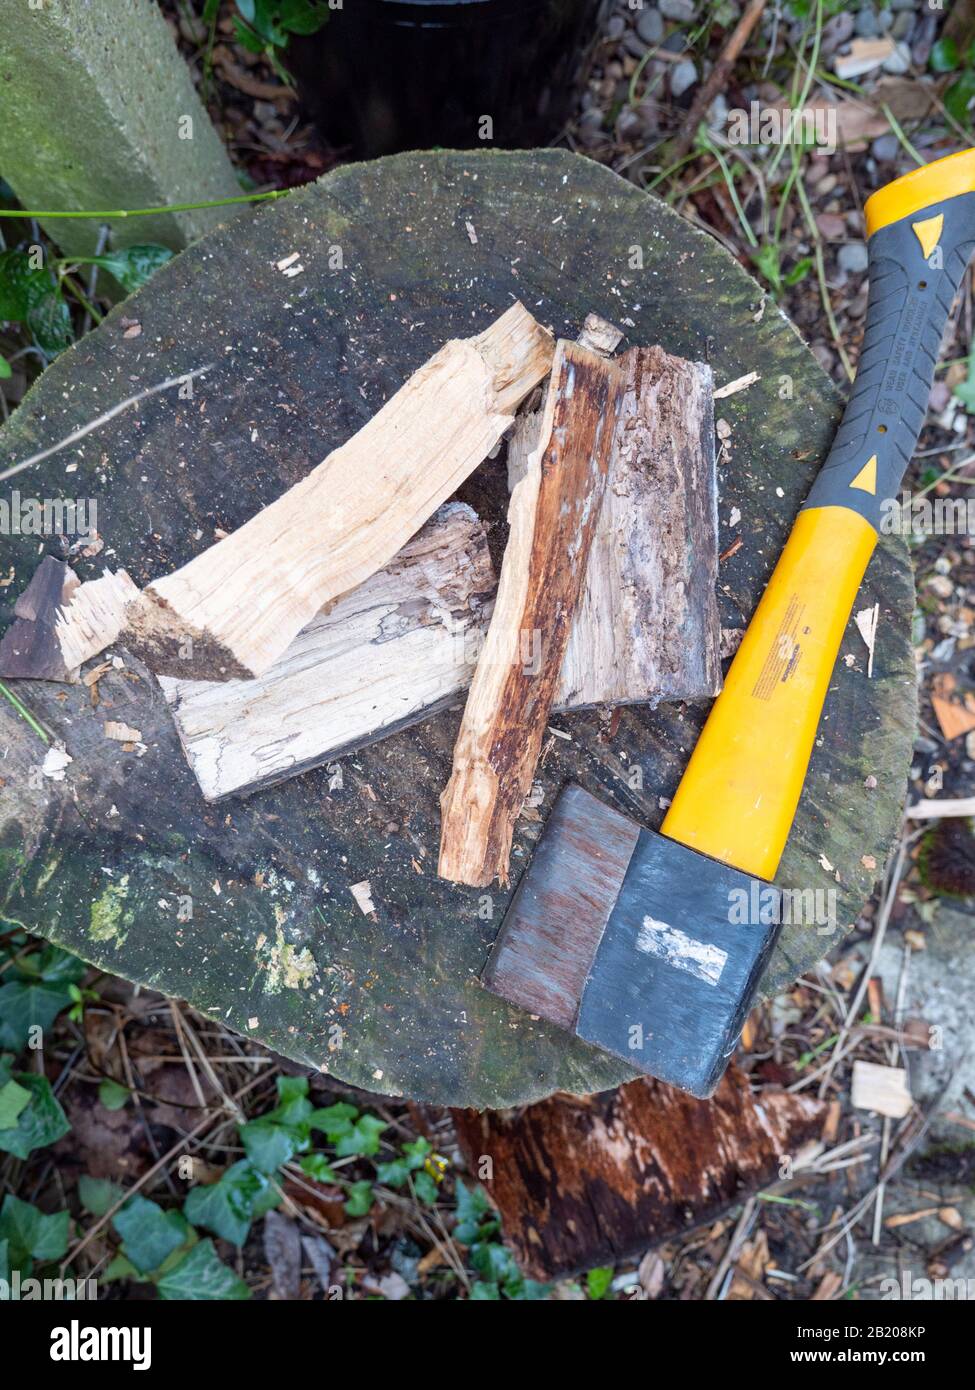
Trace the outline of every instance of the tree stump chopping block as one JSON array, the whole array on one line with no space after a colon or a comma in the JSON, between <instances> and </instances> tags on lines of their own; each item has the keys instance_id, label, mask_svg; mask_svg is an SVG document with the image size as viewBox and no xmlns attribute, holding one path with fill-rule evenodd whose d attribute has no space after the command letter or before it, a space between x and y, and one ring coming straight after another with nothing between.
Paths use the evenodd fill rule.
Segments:
<instances>
[{"instance_id":1,"label":"tree stump chopping block","mask_svg":"<svg viewBox=\"0 0 975 1390\"><path fill-rule=\"evenodd\" d=\"M627 345L651 344L712 365L718 387L756 371L757 382L716 404L721 430L722 625L744 628L834 430L840 402L826 376L759 287L714 241L601 166L559 150L537 152L411 154L344 168L211 234L161 269L149 284L47 370L0 436L0 469L54 443L137 391L213 363L188 389L150 397L13 480L22 495L93 499L105 550L71 562L83 580L122 566L139 586L186 563L221 532L235 530L357 430L423 361L448 339L478 332L517 298L558 335L573 338L590 310L623 326ZM706 706L627 707L612 726L598 711L553 715L537 777L541 799L516 822L509 891L463 888L436 878L440 794L447 780L463 701L419 726L251 797L208 806L191 775L157 681L119 647L121 663L101 676L97 708L86 686L12 681L15 694L72 758L64 767L7 700L0 701L0 915L108 969L178 997L299 1061L371 1090L478 1109L610 1088L633 1075L625 1066L486 994L476 980L559 788L572 779L650 828L657 828L706 713ZM872 562L857 608L881 605L872 680L861 638L851 621L779 882L821 891L836 920L786 928L765 985L775 989L816 962L854 921L897 829L913 738L912 579L905 547L885 540ZM488 524L496 569L503 549L507 489L504 452L472 475L459 494ZM3 537L0 598L4 626L40 558L36 536ZM108 720L139 734L125 743L105 736Z\"/></svg>"}]
</instances>

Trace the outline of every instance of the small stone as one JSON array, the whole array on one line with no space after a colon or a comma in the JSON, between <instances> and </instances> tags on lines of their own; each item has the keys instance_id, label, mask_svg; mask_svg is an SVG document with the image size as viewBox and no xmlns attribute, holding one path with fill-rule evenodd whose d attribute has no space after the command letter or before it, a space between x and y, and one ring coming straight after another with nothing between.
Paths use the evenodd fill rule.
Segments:
<instances>
[{"instance_id":1,"label":"small stone","mask_svg":"<svg viewBox=\"0 0 975 1390\"><path fill-rule=\"evenodd\" d=\"M613 15L609 20L607 24L605 34L606 38L612 41L617 41L622 37L626 30L626 22L622 15Z\"/></svg>"},{"instance_id":2,"label":"small stone","mask_svg":"<svg viewBox=\"0 0 975 1390\"><path fill-rule=\"evenodd\" d=\"M655 8L645 8L639 17L636 26L636 31L643 43L649 47L656 47L661 43L664 36L664 24L662 14Z\"/></svg>"},{"instance_id":3,"label":"small stone","mask_svg":"<svg viewBox=\"0 0 975 1390\"><path fill-rule=\"evenodd\" d=\"M892 134L885 134L874 140L871 146L871 153L874 159L882 163L890 163L896 161L900 148L898 138Z\"/></svg>"},{"instance_id":4,"label":"small stone","mask_svg":"<svg viewBox=\"0 0 975 1390\"><path fill-rule=\"evenodd\" d=\"M850 40L853 36L855 23L853 15L844 11L829 19L823 27L821 42L821 54L825 57L831 55L842 45Z\"/></svg>"},{"instance_id":5,"label":"small stone","mask_svg":"<svg viewBox=\"0 0 975 1390\"><path fill-rule=\"evenodd\" d=\"M891 12L888 8L878 11L877 20L879 33L882 35L888 32L891 26L893 19Z\"/></svg>"},{"instance_id":6,"label":"small stone","mask_svg":"<svg viewBox=\"0 0 975 1390\"><path fill-rule=\"evenodd\" d=\"M966 736L965 743L966 755L970 760L975 760L975 730L971 730Z\"/></svg>"},{"instance_id":7,"label":"small stone","mask_svg":"<svg viewBox=\"0 0 975 1390\"><path fill-rule=\"evenodd\" d=\"M907 39L914 29L915 19L913 13L902 11L895 16L891 29L892 36L898 40Z\"/></svg>"},{"instance_id":8,"label":"small stone","mask_svg":"<svg viewBox=\"0 0 975 1390\"><path fill-rule=\"evenodd\" d=\"M846 233L846 223L840 214L823 212L816 215L815 219L821 235L828 241L835 241L844 237Z\"/></svg>"},{"instance_id":9,"label":"small stone","mask_svg":"<svg viewBox=\"0 0 975 1390\"><path fill-rule=\"evenodd\" d=\"M674 65L670 80L670 88L673 98L678 98L698 81L697 67L693 61L686 59Z\"/></svg>"},{"instance_id":10,"label":"small stone","mask_svg":"<svg viewBox=\"0 0 975 1390\"><path fill-rule=\"evenodd\" d=\"M909 47L904 42L898 41L895 50L882 65L882 69L886 73L894 75L904 75L910 70L911 56Z\"/></svg>"},{"instance_id":11,"label":"small stone","mask_svg":"<svg viewBox=\"0 0 975 1390\"><path fill-rule=\"evenodd\" d=\"M865 272L868 266L868 251L865 243L853 241L841 246L838 253L838 263L840 268L849 274L859 274Z\"/></svg>"},{"instance_id":12,"label":"small stone","mask_svg":"<svg viewBox=\"0 0 975 1390\"><path fill-rule=\"evenodd\" d=\"M659 9L664 17L671 20L684 23L688 22L695 17L697 5L691 0L660 0Z\"/></svg>"},{"instance_id":13,"label":"small stone","mask_svg":"<svg viewBox=\"0 0 975 1390\"><path fill-rule=\"evenodd\" d=\"M857 36L867 38L877 37L879 33L879 26L876 12L871 8L864 8L857 13L855 21L855 32Z\"/></svg>"},{"instance_id":14,"label":"small stone","mask_svg":"<svg viewBox=\"0 0 975 1390\"><path fill-rule=\"evenodd\" d=\"M632 57L630 58L642 59L645 55L647 50L647 46L637 33L632 30L628 30L622 40L624 51Z\"/></svg>"},{"instance_id":15,"label":"small stone","mask_svg":"<svg viewBox=\"0 0 975 1390\"><path fill-rule=\"evenodd\" d=\"M917 0L889 0L890 8L894 11L913 11L917 6Z\"/></svg>"},{"instance_id":16,"label":"small stone","mask_svg":"<svg viewBox=\"0 0 975 1390\"><path fill-rule=\"evenodd\" d=\"M723 129L727 121L729 112L729 104L723 93L719 93L709 107L707 120L710 128L717 130Z\"/></svg>"}]
</instances>

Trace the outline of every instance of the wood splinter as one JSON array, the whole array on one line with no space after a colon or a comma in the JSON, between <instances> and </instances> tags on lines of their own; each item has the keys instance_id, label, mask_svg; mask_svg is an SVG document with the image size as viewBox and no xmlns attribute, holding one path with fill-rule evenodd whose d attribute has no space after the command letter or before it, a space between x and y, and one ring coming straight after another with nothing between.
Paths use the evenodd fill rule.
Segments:
<instances>
[{"instance_id":1,"label":"wood splinter","mask_svg":"<svg viewBox=\"0 0 975 1390\"><path fill-rule=\"evenodd\" d=\"M520 401L549 373L553 350L551 335L517 302L479 336L449 342L426 362L353 437L326 457L309 475L235 531L175 572L152 582L129 608L124 643L158 674L197 680L225 680L263 675L326 604L359 585L387 563L496 446L511 424Z\"/></svg>"},{"instance_id":2,"label":"wood splinter","mask_svg":"<svg viewBox=\"0 0 975 1390\"><path fill-rule=\"evenodd\" d=\"M558 341L542 416L538 448L526 459L524 473L513 489L508 513L509 531L494 612L472 682L455 750L451 776L441 798L442 826L439 869L442 878L481 887L497 879L506 884L513 826L530 787L583 580L604 489L623 384L618 366L573 343Z\"/></svg>"},{"instance_id":3,"label":"wood splinter","mask_svg":"<svg viewBox=\"0 0 975 1390\"><path fill-rule=\"evenodd\" d=\"M0 641L0 677L76 683L81 665L116 640L123 622L126 603L139 594L125 570L114 572L106 569L102 577L82 583L67 563L45 555L14 607L14 620Z\"/></svg>"}]
</instances>

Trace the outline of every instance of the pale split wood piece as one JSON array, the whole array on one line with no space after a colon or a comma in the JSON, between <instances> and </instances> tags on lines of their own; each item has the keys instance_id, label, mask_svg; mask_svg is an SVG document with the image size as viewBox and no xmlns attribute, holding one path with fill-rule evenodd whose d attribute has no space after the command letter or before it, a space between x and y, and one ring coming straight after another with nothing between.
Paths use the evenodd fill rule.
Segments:
<instances>
[{"instance_id":1,"label":"pale split wood piece","mask_svg":"<svg viewBox=\"0 0 975 1390\"><path fill-rule=\"evenodd\" d=\"M452 774L441 798L442 819L439 873L443 878L483 887L497 877L505 885L514 822L530 788L573 616L581 592L590 545L602 499L623 383L617 365L573 343L558 341L543 412L538 448L531 455L509 501L509 531L494 612L472 682L454 753Z\"/></svg>"},{"instance_id":2,"label":"pale split wood piece","mask_svg":"<svg viewBox=\"0 0 975 1390\"><path fill-rule=\"evenodd\" d=\"M415 372L373 418L302 480L238 529L174 573L154 581L130 607L124 640L155 672L185 679L223 680L264 674L327 603L352 589L384 566L501 440L522 400L549 371L553 350L551 335L517 302L479 335L449 342Z\"/></svg>"},{"instance_id":3,"label":"pale split wood piece","mask_svg":"<svg viewBox=\"0 0 975 1390\"><path fill-rule=\"evenodd\" d=\"M370 743L435 712L466 689L491 612L496 582L483 526L469 505L454 502L444 505L388 565L322 612L296 637L282 657L260 678L225 682L198 682L159 677L188 761L207 800L250 793Z\"/></svg>"}]
</instances>

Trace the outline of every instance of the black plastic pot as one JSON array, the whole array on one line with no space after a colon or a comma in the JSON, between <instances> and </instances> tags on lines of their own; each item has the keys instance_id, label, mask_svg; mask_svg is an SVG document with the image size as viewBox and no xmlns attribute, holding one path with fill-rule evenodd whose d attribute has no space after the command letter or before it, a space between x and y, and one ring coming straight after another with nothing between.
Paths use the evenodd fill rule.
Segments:
<instances>
[{"instance_id":1,"label":"black plastic pot","mask_svg":"<svg viewBox=\"0 0 975 1390\"><path fill-rule=\"evenodd\" d=\"M598 33L601 12L610 0L367 0L346 0L317 34L292 38L287 55L304 107L326 140L334 145L349 146L356 157L372 157L405 149L440 147L471 148L486 145L522 147L549 143L563 126Z\"/></svg>"}]
</instances>

